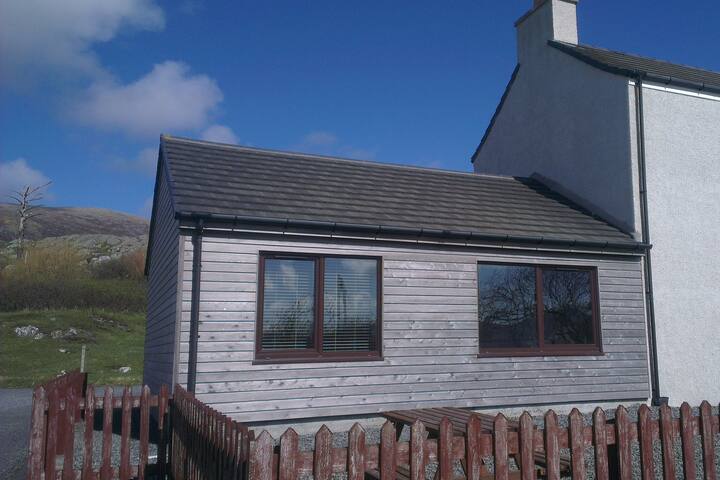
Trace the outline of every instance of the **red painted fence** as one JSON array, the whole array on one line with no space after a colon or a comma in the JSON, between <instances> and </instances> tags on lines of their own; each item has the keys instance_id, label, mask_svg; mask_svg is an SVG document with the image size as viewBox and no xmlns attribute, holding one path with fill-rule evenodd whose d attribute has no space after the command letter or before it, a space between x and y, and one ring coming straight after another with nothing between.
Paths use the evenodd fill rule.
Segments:
<instances>
[{"instance_id":1,"label":"red painted fence","mask_svg":"<svg viewBox=\"0 0 720 480\"><path fill-rule=\"evenodd\" d=\"M382 428L380 444L367 444L364 429L358 423L349 431L347 447L333 447L331 431L324 425L315 435L314 450L301 450L299 435L289 428L277 442L265 431L256 440L252 431L200 402L192 395L177 385L171 399L165 386L154 396L146 385L136 397L126 387L119 397L109 388L97 393L91 385L82 396L78 375L34 389L28 479L87 480L165 478L184 480L229 479L292 480L311 474L314 480L328 480L336 473L346 473L349 480L372 478L423 480L428 465L437 465L437 479L497 480L546 478L560 480L560 449L570 449L572 479L584 480L590 469L597 480L631 479L635 470L643 480L656 479L656 470L665 479L676 479L676 473L693 480L701 473L704 480L717 480L718 476L714 436L720 434L720 419L708 402L703 402L697 414L684 402L676 419L668 406L661 407L657 419L646 405L641 406L634 421L623 406L619 407L610 421L602 409L596 409L588 425L576 409L571 412L567 427L561 427L552 409L544 415L544 429L536 429L532 417L526 413L521 416L518 430L510 429L503 414L496 415L492 431L483 427L480 419L472 414L463 435L459 435L447 418L441 420L439 438L429 438L421 421L412 425L409 442L400 441L396 426L388 421ZM101 446L94 451L95 416L101 421ZM148 453L151 438L157 445L157 461L151 462ZM653 446L659 441L661 464L654 465ZM594 460L592 469L587 468L585 454L592 447ZM639 447L639 463L633 466L632 445ZM682 462L676 463L674 453L676 446L682 453ZM131 441L137 442L135 460L131 459ZM456 462L462 464L463 476L456 476ZM73 461L76 441L82 454ZM700 446L700 462L696 462L696 439ZM113 433L113 417L120 422ZM493 468L484 462L492 458ZM85 429L75 427L82 421Z\"/></svg>"},{"instance_id":2,"label":"red painted fence","mask_svg":"<svg viewBox=\"0 0 720 480\"><path fill-rule=\"evenodd\" d=\"M163 478L166 467L166 456L168 429L165 421L168 405L168 389L163 387L159 395L151 395L148 386L143 388L140 396L132 396L129 388L123 389L121 397L115 396L112 387L96 394L93 386L88 387L83 397L71 388L63 398L46 391L44 385L34 389L29 453L27 471L28 479L54 479L73 480L78 478L107 480L116 478L125 479L135 478L142 479L152 475ZM157 442L157 461L150 466L148 453L151 430L150 409L156 409L156 425L155 438ZM140 411L135 424L138 436L139 449L136 462L131 461L130 451L133 422L133 410ZM102 445L100 452L95 452L93 439L96 414L99 410L98 417L102 418ZM113 418L115 413L119 414L119 439L113 435ZM76 468L74 459L76 442L81 443L81 460ZM119 458L113 466L113 442L118 442ZM75 428L77 423L84 423L81 437ZM94 456L99 462L99 469L95 468Z\"/></svg>"},{"instance_id":3,"label":"red painted fence","mask_svg":"<svg viewBox=\"0 0 720 480\"><path fill-rule=\"evenodd\" d=\"M425 480L427 465L437 463L437 478L444 480L463 478L470 480L491 479L505 480L514 479L530 480L538 477L538 472L549 480L560 480L560 449L570 449L572 460L572 479L582 480L587 477L584 452L594 446L594 478L601 480L617 479L628 480L633 478L632 444L638 441L640 453L639 471L643 480L656 479L652 442L660 440L662 452L661 478L676 480L676 470L687 479L695 479L700 467L706 480L715 480L718 476L713 437L719 433L719 415L713 415L710 403L703 402L696 417L687 403L682 404L679 418L672 418L670 407L662 406L659 419L651 419L651 410L645 405L640 407L637 421L631 421L625 408L619 406L612 421L606 420L606 413L599 408L594 411L591 425L586 425L582 416L576 409L570 413L568 428L559 426L557 415L551 410L544 415L544 429L535 429L532 417L526 413L521 416L518 432L508 431L506 418L500 413L495 419L493 431L483 430L478 416L472 416L464 436L454 436L452 425L447 418L442 420L439 438L427 438L424 425L418 421L412 427L409 442L399 442L395 425L388 422L382 427L380 445L366 445L365 432L358 423L349 432L347 448L331 447L331 431L325 425L315 434L315 451L300 451L298 434L290 428L280 437L279 446L267 432L263 432L250 446L250 478L256 480L288 480L311 474L315 480L328 480L336 473L347 472L349 480L359 480L367 478ZM701 438L702 464L696 465L694 440L697 435ZM682 466L676 465L673 451L676 444L682 447ZM535 451L542 453L547 461L542 468L537 467ZM458 460L464 468L464 476L455 476L455 466ZM493 457L494 473L483 461ZM517 466L511 470L511 457Z\"/></svg>"},{"instance_id":4,"label":"red painted fence","mask_svg":"<svg viewBox=\"0 0 720 480\"><path fill-rule=\"evenodd\" d=\"M187 392L181 386L176 386L172 400L171 417L172 432L170 458L171 458L170 477L177 480L203 480L207 479L230 480L239 480L247 478L247 469L250 441L253 435L246 426L225 416L196 399L193 394Z\"/></svg>"},{"instance_id":5,"label":"red painted fence","mask_svg":"<svg viewBox=\"0 0 720 480\"><path fill-rule=\"evenodd\" d=\"M224 416L195 399L193 395L176 385L172 400L166 385L161 388L159 395L151 395L149 387L143 387L139 396L133 396L127 386L118 397L110 386L97 394L93 386L88 386L83 396L84 378L71 374L34 389L27 475L28 480L52 479L73 480L77 479L88 480L171 478L182 480L241 480L247 478L249 444L252 434L247 427ZM149 455L151 438L156 444L157 453L154 463ZM101 425L97 433L101 438L101 442L94 441L96 417ZM131 455L132 442L136 444L136 455ZM85 424L76 430L79 423Z\"/></svg>"}]
</instances>

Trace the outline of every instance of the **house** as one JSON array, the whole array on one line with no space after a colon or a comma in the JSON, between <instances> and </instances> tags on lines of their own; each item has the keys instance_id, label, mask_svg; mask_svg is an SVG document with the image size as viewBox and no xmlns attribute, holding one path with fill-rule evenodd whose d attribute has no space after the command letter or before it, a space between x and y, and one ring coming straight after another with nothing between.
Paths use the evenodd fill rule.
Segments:
<instances>
[{"instance_id":1,"label":"house","mask_svg":"<svg viewBox=\"0 0 720 480\"><path fill-rule=\"evenodd\" d=\"M145 382L155 389L160 383L183 384L203 401L237 419L251 422L371 414L387 410L435 406L486 407L648 400L650 393L642 264L649 246L536 179L457 172L256 149L165 136L161 137L148 255L149 301L145 350Z\"/></svg>"},{"instance_id":2,"label":"house","mask_svg":"<svg viewBox=\"0 0 720 480\"><path fill-rule=\"evenodd\" d=\"M579 43L575 0L535 0L532 10L517 21L517 66L487 131L472 159L476 173L533 177L643 243L653 245L643 260L649 327L653 399L657 403L667 396L674 405L684 400L697 404L704 399L720 398L720 384L714 371L720 362L720 298L715 291L720 280L720 257L717 253L717 240L720 236L720 74L657 60L587 46Z\"/></svg>"}]
</instances>

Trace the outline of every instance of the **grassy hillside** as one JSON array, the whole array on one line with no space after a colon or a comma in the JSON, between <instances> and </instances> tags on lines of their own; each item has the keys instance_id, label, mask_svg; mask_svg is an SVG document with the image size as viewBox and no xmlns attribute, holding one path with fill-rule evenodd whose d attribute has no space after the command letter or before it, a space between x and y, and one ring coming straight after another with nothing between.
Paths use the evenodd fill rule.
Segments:
<instances>
[{"instance_id":1,"label":"grassy hillside","mask_svg":"<svg viewBox=\"0 0 720 480\"><path fill-rule=\"evenodd\" d=\"M29 222L25 253L21 259L16 258L14 239L16 226L14 206L0 203L0 387L26 387L79 367L81 347L86 344L86 366L91 382L107 384L138 384L142 377L144 327L146 304L146 283L143 275L148 225L146 219L108 210L81 208L43 208L40 215ZM121 372L121 367L130 367L128 372Z\"/></svg>"},{"instance_id":2,"label":"grassy hillside","mask_svg":"<svg viewBox=\"0 0 720 480\"><path fill-rule=\"evenodd\" d=\"M71 235L95 235L99 234L112 236L131 237L143 236L147 234L149 224L147 219L119 212L103 209L89 208L41 207L36 211L41 214L28 223L26 235L27 240L37 240L49 237L55 237ZM0 241L7 242L11 241L15 238L17 226L16 209L14 205L0 203Z\"/></svg>"},{"instance_id":3,"label":"grassy hillside","mask_svg":"<svg viewBox=\"0 0 720 480\"><path fill-rule=\"evenodd\" d=\"M89 382L97 384L109 384L120 385L142 383L144 325L145 313L121 313L98 310L49 310L40 311L0 312L0 387L28 387L54 377L62 372L79 368L82 344L86 344L86 369L89 373ZM37 327L40 335L26 336L17 336L15 328L29 326ZM121 373L120 367L130 367L129 373Z\"/></svg>"}]
</instances>

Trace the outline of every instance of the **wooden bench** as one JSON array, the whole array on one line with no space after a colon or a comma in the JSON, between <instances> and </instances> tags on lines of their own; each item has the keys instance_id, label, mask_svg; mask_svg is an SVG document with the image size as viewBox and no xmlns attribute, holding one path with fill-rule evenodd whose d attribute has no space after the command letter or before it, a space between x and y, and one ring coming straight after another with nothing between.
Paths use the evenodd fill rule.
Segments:
<instances>
[{"instance_id":1,"label":"wooden bench","mask_svg":"<svg viewBox=\"0 0 720 480\"><path fill-rule=\"evenodd\" d=\"M446 417L452 423L454 436L465 436L470 416L474 414L479 418L483 430L491 433L494 429L494 417L490 415L457 408L431 408L425 409L396 411L386 412L381 415L397 425L398 436L402 431L403 424L410 426L419 419L425 426L427 432L434 437L439 436L441 419ZM535 463L539 467L538 476L544 476L547 463L545 455L541 452L535 452ZM561 473L565 474L571 472L571 458L567 455L561 455L560 460ZM519 431L519 422L508 420L508 430L513 431ZM403 473L398 468L398 479L409 478L403 477ZM511 472L511 479L514 474L520 472ZM375 478L370 472L370 478Z\"/></svg>"}]
</instances>

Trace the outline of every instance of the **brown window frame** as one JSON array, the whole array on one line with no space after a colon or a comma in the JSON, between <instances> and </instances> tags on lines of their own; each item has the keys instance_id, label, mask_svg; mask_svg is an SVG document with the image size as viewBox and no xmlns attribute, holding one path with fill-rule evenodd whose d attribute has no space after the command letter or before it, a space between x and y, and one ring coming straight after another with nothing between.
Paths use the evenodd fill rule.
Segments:
<instances>
[{"instance_id":1,"label":"brown window frame","mask_svg":"<svg viewBox=\"0 0 720 480\"><path fill-rule=\"evenodd\" d=\"M382 350L383 346L382 329L382 276L383 268L382 257L376 256L332 254L321 254L267 251L260 251L258 265L258 277L257 310L255 344L255 357L254 364L282 363L329 362L369 361L383 360ZM327 258L376 260L377 270L377 326L377 350L365 352L352 351L338 352L322 352L322 347L324 320L324 260ZM315 260L315 295L314 304L315 308L313 348L265 351L262 348L265 262L268 259L292 259Z\"/></svg>"},{"instance_id":2,"label":"brown window frame","mask_svg":"<svg viewBox=\"0 0 720 480\"><path fill-rule=\"evenodd\" d=\"M478 357L497 357L520 356L595 356L604 355L602 343L599 306L598 275L597 267L591 266L500 262L488 261L482 261L477 263L478 268L482 265L517 267L531 267L535 269L535 309L538 347L502 347L492 348L479 346ZM556 344L546 345L544 335L544 314L542 270L560 270L585 271L590 272L592 312L592 327L594 343L586 344L560 345ZM478 278L478 305L479 307L480 294L479 275ZM480 319L478 315L478 328Z\"/></svg>"}]
</instances>

